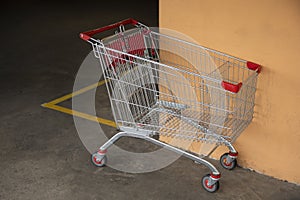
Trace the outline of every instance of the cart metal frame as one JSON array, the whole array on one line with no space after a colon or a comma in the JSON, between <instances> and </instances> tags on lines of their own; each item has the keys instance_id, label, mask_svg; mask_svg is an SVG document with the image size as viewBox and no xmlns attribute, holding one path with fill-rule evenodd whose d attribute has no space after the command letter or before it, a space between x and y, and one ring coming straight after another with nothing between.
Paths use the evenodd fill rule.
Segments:
<instances>
[{"instance_id":1,"label":"cart metal frame","mask_svg":"<svg viewBox=\"0 0 300 200\"><path fill-rule=\"evenodd\" d=\"M179 148L153 138L157 134L164 136L199 142L215 144L214 148L205 156L209 155L218 145L226 145L230 151L221 156L220 162L223 167L230 170L236 166L238 153L232 144L241 133L252 121L256 88L257 75L261 72L261 65L240 59L202 46L160 33L152 31L146 26L133 19L128 19L117 23L93 30L81 33L80 37L92 45L95 56L99 59L104 75L114 118L120 132L116 134L100 147L98 151L92 155L92 161L97 166L104 166L107 161L106 155L107 149L121 137L131 137L143 139L183 155L200 164L207 166L211 172L202 178L202 187L209 192L214 192L218 190L219 186L220 173L215 166L201 157ZM101 39L93 39L93 35L114 29L119 30L113 35ZM189 89L195 92L196 98L190 98L192 93L187 93ZM167 85L174 88L165 89L162 85ZM136 28L124 29L130 25ZM186 57L192 58L187 62ZM175 50L175 54L168 51ZM172 94L175 89L177 94Z\"/></svg>"}]
</instances>

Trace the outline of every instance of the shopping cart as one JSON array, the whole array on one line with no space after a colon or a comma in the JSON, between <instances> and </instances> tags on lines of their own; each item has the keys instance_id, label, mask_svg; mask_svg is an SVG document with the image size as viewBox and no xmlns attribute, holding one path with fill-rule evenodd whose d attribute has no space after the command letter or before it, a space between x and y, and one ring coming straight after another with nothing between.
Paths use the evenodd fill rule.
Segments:
<instances>
[{"instance_id":1,"label":"shopping cart","mask_svg":"<svg viewBox=\"0 0 300 200\"><path fill-rule=\"evenodd\" d=\"M253 116L257 76L261 69L260 65L227 55L223 53L155 31L133 19L129 19L97 29L81 33L80 37L92 45L94 54L99 59L105 79L114 118L120 132L116 134L100 147L98 151L92 155L92 162L97 166L103 166L107 163L106 154L107 150L115 141L124 136L144 139L183 155L209 168L212 172L202 177L202 187L209 192L215 192L219 187L220 173L212 164L202 158L203 155L196 155L180 147L155 139L156 136L215 145L209 150L210 154L218 145L225 145L229 148L229 152L222 155L220 159L221 165L226 169L233 169L237 163L236 159L238 154L232 144L252 120ZM100 40L91 37L96 34L116 29L116 33Z\"/></svg>"}]
</instances>

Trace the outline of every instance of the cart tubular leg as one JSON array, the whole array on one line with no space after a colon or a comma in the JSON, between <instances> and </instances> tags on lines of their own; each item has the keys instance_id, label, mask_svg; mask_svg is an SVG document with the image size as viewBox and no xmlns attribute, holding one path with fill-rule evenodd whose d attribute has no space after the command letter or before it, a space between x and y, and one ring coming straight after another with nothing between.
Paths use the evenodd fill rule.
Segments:
<instances>
[{"instance_id":1,"label":"cart tubular leg","mask_svg":"<svg viewBox=\"0 0 300 200\"><path fill-rule=\"evenodd\" d=\"M98 154L103 155L104 155L109 147L115 142L122 137L126 136L127 137L132 137L137 138L144 139L153 143L160 146L164 147L169 150L179 154L181 154L190 159L198 163L200 163L208 167L211 171L211 179L209 184L213 184L217 181L218 181L220 177L220 173L212 164L205 160L199 157L187 152L177 148L170 145L154 139L146 135L143 135L135 133L123 132L119 132L111 138L99 148L98 153Z\"/></svg>"},{"instance_id":2,"label":"cart tubular leg","mask_svg":"<svg viewBox=\"0 0 300 200\"><path fill-rule=\"evenodd\" d=\"M232 159L236 159L238 155L238 153L234 147L231 143L224 139L223 144L224 142L227 147L228 147L229 151L229 158Z\"/></svg>"},{"instance_id":3,"label":"cart tubular leg","mask_svg":"<svg viewBox=\"0 0 300 200\"><path fill-rule=\"evenodd\" d=\"M102 152L106 152L107 149L120 138L126 136L128 136L126 132L120 132L116 134L105 143L99 148L99 151Z\"/></svg>"}]
</instances>

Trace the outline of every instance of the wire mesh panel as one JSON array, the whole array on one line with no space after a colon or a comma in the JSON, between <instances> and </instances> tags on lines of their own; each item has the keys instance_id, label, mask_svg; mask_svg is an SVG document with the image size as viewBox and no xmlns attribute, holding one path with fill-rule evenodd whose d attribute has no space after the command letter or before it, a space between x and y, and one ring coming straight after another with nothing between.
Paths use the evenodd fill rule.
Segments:
<instances>
[{"instance_id":1,"label":"wire mesh panel","mask_svg":"<svg viewBox=\"0 0 300 200\"><path fill-rule=\"evenodd\" d=\"M145 31L142 27L123 32L102 40L104 46L97 45L97 52L101 61L105 77L108 81L108 85L116 121L119 126L143 129L158 132L162 135L172 135L170 130L167 134L166 129L177 129L166 125L168 118L177 118L197 128L193 131L183 130L179 133L174 132L173 136L216 143L220 143L220 136L230 141L235 139L252 120L257 72L248 69L245 62L215 51L167 36L158 33Z\"/></svg>"}]
</instances>

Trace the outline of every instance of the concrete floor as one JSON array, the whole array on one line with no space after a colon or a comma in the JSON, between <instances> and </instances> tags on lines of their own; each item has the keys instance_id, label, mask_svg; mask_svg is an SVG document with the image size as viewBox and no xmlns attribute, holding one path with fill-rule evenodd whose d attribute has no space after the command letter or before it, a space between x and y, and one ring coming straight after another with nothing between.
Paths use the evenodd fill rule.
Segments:
<instances>
[{"instance_id":1,"label":"concrete floor","mask_svg":"<svg viewBox=\"0 0 300 200\"><path fill-rule=\"evenodd\" d=\"M90 163L90 156L82 144L77 134L72 116L40 107L41 104L71 92L77 70L91 48L78 38L78 32L130 17L138 19L150 26L157 26L157 3L153 1L126 1L109 3L100 1L96 2L92 1L80 4L68 3L63 4L51 3L46 4L36 3L1 5L1 26L0 83L1 87L0 132L0 199L6 200L17 199L133 199L270 199L300 199L300 186L281 181L240 168L230 171L222 170L217 161L212 161L221 171L220 189L217 193L211 194L204 191L201 187L200 181L203 175L208 173L208 169L182 157L170 166L155 172L142 174L132 174L120 172L108 167L96 168ZM117 144L130 150L152 149L153 145L137 140L124 139ZM112 128L105 125L104 130L108 132L117 132ZM106 99L100 99L102 105L108 106ZM99 88L99 94L105 92L105 88ZM100 112L104 115L112 116L108 113ZM70 102L65 102L66 106L70 106Z\"/></svg>"}]
</instances>

